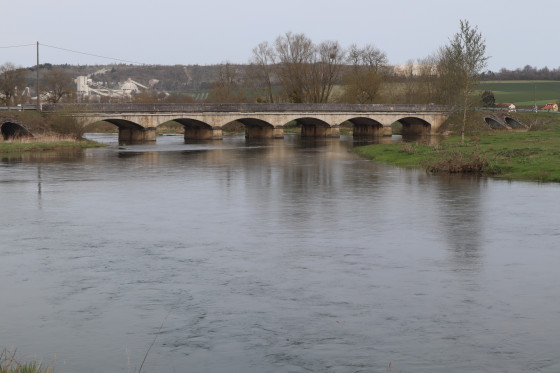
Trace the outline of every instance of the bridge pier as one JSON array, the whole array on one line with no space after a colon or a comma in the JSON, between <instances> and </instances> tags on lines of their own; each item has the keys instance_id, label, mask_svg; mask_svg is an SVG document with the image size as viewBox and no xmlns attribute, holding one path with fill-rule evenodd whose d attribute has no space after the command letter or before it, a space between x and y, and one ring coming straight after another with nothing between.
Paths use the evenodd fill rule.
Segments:
<instances>
[{"instance_id":1,"label":"bridge pier","mask_svg":"<svg viewBox=\"0 0 560 373\"><path fill-rule=\"evenodd\" d=\"M223 138L223 132L221 127L214 128L200 127L189 127L185 126L184 139L187 140L219 140Z\"/></svg>"},{"instance_id":2,"label":"bridge pier","mask_svg":"<svg viewBox=\"0 0 560 373\"><path fill-rule=\"evenodd\" d=\"M403 124L402 132L403 134L408 135L430 135L430 128L428 127L422 123L409 123L404 125Z\"/></svg>"},{"instance_id":3,"label":"bridge pier","mask_svg":"<svg viewBox=\"0 0 560 373\"><path fill-rule=\"evenodd\" d=\"M246 125L245 138L284 138L284 132L283 128L264 127L260 126L256 126Z\"/></svg>"},{"instance_id":4,"label":"bridge pier","mask_svg":"<svg viewBox=\"0 0 560 373\"><path fill-rule=\"evenodd\" d=\"M301 135L303 137L318 137L316 138L324 137L340 137L340 126L334 126L330 127L326 126L318 126L314 125L310 126L303 125Z\"/></svg>"},{"instance_id":5,"label":"bridge pier","mask_svg":"<svg viewBox=\"0 0 560 373\"><path fill-rule=\"evenodd\" d=\"M274 128L273 131L273 138L278 138L276 139L283 138L284 138L284 129L282 128Z\"/></svg>"},{"instance_id":6,"label":"bridge pier","mask_svg":"<svg viewBox=\"0 0 560 373\"><path fill-rule=\"evenodd\" d=\"M137 143L156 142L156 128L152 127L143 129L138 128L126 127L119 127L119 135L118 137L119 143L123 143L132 144Z\"/></svg>"},{"instance_id":7,"label":"bridge pier","mask_svg":"<svg viewBox=\"0 0 560 373\"><path fill-rule=\"evenodd\" d=\"M353 131L353 136L356 137L374 137L383 136L384 134L384 127L380 126L367 125L359 124L354 124Z\"/></svg>"},{"instance_id":8,"label":"bridge pier","mask_svg":"<svg viewBox=\"0 0 560 373\"><path fill-rule=\"evenodd\" d=\"M381 135L384 136L392 136L393 132L392 127L390 126L383 126L381 130Z\"/></svg>"}]
</instances>

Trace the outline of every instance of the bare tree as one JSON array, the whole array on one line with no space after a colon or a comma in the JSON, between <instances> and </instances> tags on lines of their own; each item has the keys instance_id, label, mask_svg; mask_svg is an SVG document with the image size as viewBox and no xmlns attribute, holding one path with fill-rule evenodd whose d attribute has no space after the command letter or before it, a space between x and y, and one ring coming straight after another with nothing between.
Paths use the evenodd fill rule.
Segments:
<instances>
[{"instance_id":1,"label":"bare tree","mask_svg":"<svg viewBox=\"0 0 560 373\"><path fill-rule=\"evenodd\" d=\"M347 62L350 66L350 70L344 75L344 87L345 85L344 101L354 103L366 104L367 103L374 103L379 94L387 74L387 57L385 53L371 45L367 45L363 48L359 48L355 44L350 46L347 56Z\"/></svg>"},{"instance_id":2,"label":"bare tree","mask_svg":"<svg viewBox=\"0 0 560 373\"><path fill-rule=\"evenodd\" d=\"M278 70L278 75L283 87L288 100L295 103L306 102L310 88L310 82L311 67L314 61L314 46L311 40L303 34L293 34L289 32L283 36L279 36L275 42L275 47L279 63Z\"/></svg>"},{"instance_id":3,"label":"bare tree","mask_svg":"<svg viewBox=\"0 0 560 373\"><path fill-rule=\"evenodd\" d=\"M252 82L255 88L264 90L266 97L265 101L271 103L275 102L272 82L274 77L274 73L276 62L276 54L273 48L267 41L261 43L252 50L253 55L250 61L250 65L248 70L249 78Z\"/></svg>"},{"instance_id":4,"label":"bare tree","mask_svg":"<svg viewBox=\"0 0 560 373\"><path fill-rule=\"evenodd\" d=\"M448 95L463 112L463 118L461 132L461 143L464 143L464 135L467 118L467 113L471 105L471 96L480 80L480 77L487 64L488 57L485 55L486 49L485 41L475 25L474 29L467 20L460 20L460 31L454 35L449 44L441 48L438 64L438 72L442 87L443 93Z\"/></svg>"},{"instance_id":5,"label":"bare tree","mask_svg":"<svg viewBox=\"0 0 560 373\"><path fill-rule=\"evenodd\" d=\"M25 78L24 69L16 67L13 63L8 62L0 66L0 100L7 106L17 103L17 97L18 89L21 90L25 84Z\"/></svg>"},{"instance_id":6,"label":"bare tree","mask_svg":"<svg viewBox=\"0 0 560 373\"><path fill-rule=\"evenodd\" d=\"M416 63L410 59L401 71L398 77L401 84L402 91L400 101L409 104L426 104L438 101L434 93L435 82L437 81L437 75L433 57L430 56L422 59L418 59Z\"/></svg>"},{"instance_id":7,"label":"bare tree","mask_svg":"<svg viewBox=\"0 0 560 373\"><path fill-rule=\"evenodd\" d=\"M333 88L339 79L343 62L345 57L345 53L343 49L337 41L326 41L319 44L316 48L315 60L311 68L310 101L314 103L327 103L332 94Z\"/></svg>"},{"instance_id":8,"label":"bare tree","mask_svg":"<svg viewBox=\"0 0 560 373\"><path fill-rule=\"evenodd\" d=\"M279 99L274 97L273 81L277 81L282 89L283 99L290 102L299 103L303 102L322 103L328 102L332 95L334 86L339 82L340 74L346 53L337 41L326 41L316 45L304 34L294 34L289 32L276 38L273 46L266 42L259 44L253 51L250 70L251 80L266 91L267 102L274 102Z\"/></svg>"},{"instance_id":9,"label":"bare tree","mask_svg":"<svg viewBox=\"0 0 560 373\"><path fill-rule=\"evenodd\" d=\"M56 103L66 96L71 96L75 91L75 85L72 76L65 70L57 68L53 68L43 74L43 81L41 85L43 93L47 96L47 100L52 103Z\"/></svg>"},{"instance_id":10,"label":"bare tree","mask_svg":"<svg viewBox=\"0 0 560 373\"><path fill-rule=\"evenodd\" d=\"M436 101L436 83L438 78L437 73L437 61L435 55L431 55L429 56L418 60L418 87L419 91L423 93L423 100L419 103L432 103Z\"/></svg>"},{"instance_id":11,"label":"bare tree","mask_svg":"<svg viewBox=\"0 0 560 373\"><path fill-rule=\"evenodd\" d=\"M212 87L207 100L210 102L221 103L225 103L240 102L244 101L243 93L240 89L238 74L236 68L227 61L225 64L221 65L218 73L218 77L212 83Z\"/></svg>"},{"instance_id":12,"label":"bare tree","mask_svg":"<svg viewBox=\"0 0 560 373\"><path fill-rule=\"evenodd\" d=\"M155 103L160 102L162 97L159 94L156 90L150 89L145 89L147 90L140 91L134 95L132 96L132 100L130 101L137 103Z\"/></svg>"}]
</instances>

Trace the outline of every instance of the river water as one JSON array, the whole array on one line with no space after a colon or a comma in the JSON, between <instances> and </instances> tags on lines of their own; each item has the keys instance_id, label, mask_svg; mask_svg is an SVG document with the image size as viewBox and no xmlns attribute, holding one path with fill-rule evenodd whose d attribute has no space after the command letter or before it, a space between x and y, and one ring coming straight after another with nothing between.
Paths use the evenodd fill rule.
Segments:
<instances>
[{"instance_id":1,"label":"river water","mask_svg":"<svg viewBox=\"0 0 560 373\"><path fill-rule=\"evenodd\" d=\"M381 165L353 156L351 138L304 141L288 134L284 140L252 142L242 137L226 137L223 141L185 144L181 136L159 136L156 145L118 146L115 135L89 135L110 145L105 148L73 152L33 154L0 161L0 348L16 349L22 359L36 358L64 372L136 372L148 351L142 372L386 372L390 362L393 372L560 372L560 186L456 176L438 176Z\"/></svg>"}]
</instances>

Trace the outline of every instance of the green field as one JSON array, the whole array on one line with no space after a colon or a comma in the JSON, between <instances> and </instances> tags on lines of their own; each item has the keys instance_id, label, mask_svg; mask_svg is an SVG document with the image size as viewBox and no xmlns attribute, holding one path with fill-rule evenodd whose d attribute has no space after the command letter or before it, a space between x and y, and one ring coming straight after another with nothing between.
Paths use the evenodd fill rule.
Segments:
<instances>
[{"instance_id":1,"label":"green field","mask_svg":"<svg viewBox=\"0 0 560 373\"><path fill-rule=\"evenodd\" d=\"M493 92L497 103L512 103L519 107L526 106L533 107L535 98L537 106L541 107L550 102L560 102L560 81L485 81L480 83L479 88L480 92L485 90L489 90Z\"/></svg>"}]
</instances>

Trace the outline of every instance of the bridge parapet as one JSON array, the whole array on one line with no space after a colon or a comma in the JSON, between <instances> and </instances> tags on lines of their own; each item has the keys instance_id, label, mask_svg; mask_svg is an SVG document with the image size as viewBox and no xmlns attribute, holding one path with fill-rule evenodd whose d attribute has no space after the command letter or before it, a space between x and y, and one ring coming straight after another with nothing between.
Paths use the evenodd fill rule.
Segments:
<instances>
[{"instance_id":1,"label":"bridge parapet","mask_svg":"<svg viewBox=\"0 0 560 373\"><path fill-rule=\"evenodd\" d=\"M55 111L82 112L123 113L127 112L144 113L167 113L171 112L192 113L219 112L217 113L229 112L260 113L275 112L279 113L290 112L302 113L306 112L333 113L367 113L394 112L413 113L417 112L426 113L446 113L450 111L449 107L437 105L401 105L379 104L295 104L291 103L273 104L249 104L245 103L237 104L217 104L207 103L175 104L159 103L155 104L133 103L118 104L104 103L88 103L86 104L43 104L42 110L49 112Z\"/></svg>"}]
</instances>

